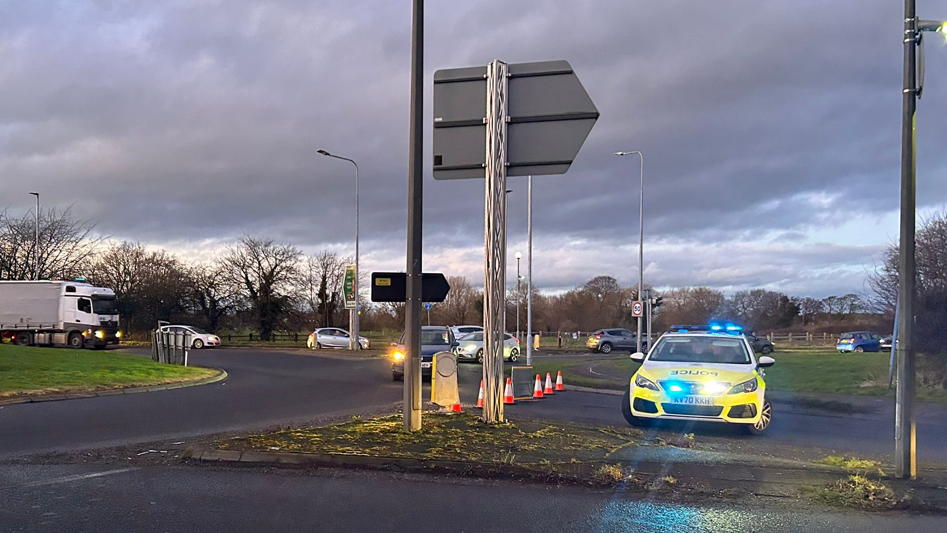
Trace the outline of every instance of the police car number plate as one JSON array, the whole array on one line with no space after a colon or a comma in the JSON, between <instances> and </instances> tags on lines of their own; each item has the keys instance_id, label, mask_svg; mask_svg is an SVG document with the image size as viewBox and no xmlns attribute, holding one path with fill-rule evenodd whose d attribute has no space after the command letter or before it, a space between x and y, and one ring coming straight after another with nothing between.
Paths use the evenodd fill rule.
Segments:
<instances>
[{"instance_id":1,"label":"police car number plate","mask_svg":"<svg viewBox=\"0 0 947 533\"><path fill-rule=\"evenodd\" d=\"M704 396L682 396L680 397L676 397L670 398L670 403L687 405L710 406L714 406L713 398Z\"/></svg>"},{"instance_id":2,"label":"police car number plate","mask_svg":"<svg viewBox=\"0 0 947 533\"><path fill-rule=\"evenodd\" d=\"M431 365L433 365L429 362L422 362L421 364L421 368L431 368Z\"/></svg>"}]
</instances>

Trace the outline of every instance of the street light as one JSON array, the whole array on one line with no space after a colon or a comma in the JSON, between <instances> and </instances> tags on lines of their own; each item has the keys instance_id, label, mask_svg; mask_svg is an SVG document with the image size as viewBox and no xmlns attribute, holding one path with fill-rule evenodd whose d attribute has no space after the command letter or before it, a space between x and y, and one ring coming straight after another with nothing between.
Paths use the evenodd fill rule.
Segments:
<instances>
[{"instance_id":1,"label":"street light","mask_svg":"<svg viewBox=\"0 0 947 533\"><path fill-rule=\"evenodd\" d=\"M637 302L641 304L643 309L642 299L643 281L643 197L643 154L639 151L621 151L614 154L618 156L623 156L635 154L639 156L640 164L640 190L639 223L639 272L638 295ZM637 352L642 352L642 347L641 337L642 335L642 318L638 316L637 327Z\"/></svg>"},{"instance_id":2,"label":"street light","mask_svg":"<svg viewBox=\"0 0 947 533\"><path fill-rule=\"evenodd\" d=\"M35 220L35 240L34 247L35 245L34 256L34 280L39 280L40 260L39 226L40 197L40 193L36 192L30 192L29 194L36 197Z\"/></svg>"},{"instance_id":3,"label":"street light","mask_svg":"<svg viewBox=\"0 0 947 533\"><path fill-rule=\"evenodd\" d=\"M899 339L895 347L897 354L897 377L895 423L895 462L896 478L916 478L915 427L915 385L916 373L914 341L914 334L916 283L916 246L915 242L916 190L915 130L917 101L921 91L917 74L917 49L921 42L921 31L947 33L947 22L917 19L915 0L905 0L903 43L904 51L902 105L901 166L898 319L896 326Z\"/></svg>"},{"instance_id":4,"label":"street light","mask_svg":"<svg viewBox=\"0 0 947 533\"><path fill-rule=\"evenodd\" d=\"M349 349L354 351L360 349L359 334L360 336L359 317L360 300L359 297L359 178L359 171L357 163L352 159L332 154L325 150L321 149L316 152L324 156L351 162L355 168L355 179L356 201L355 213L356 217L355 244L355 274L353 282L355 305L354 309L350 309L350 330Z\"/></svg>"}]
</instances>

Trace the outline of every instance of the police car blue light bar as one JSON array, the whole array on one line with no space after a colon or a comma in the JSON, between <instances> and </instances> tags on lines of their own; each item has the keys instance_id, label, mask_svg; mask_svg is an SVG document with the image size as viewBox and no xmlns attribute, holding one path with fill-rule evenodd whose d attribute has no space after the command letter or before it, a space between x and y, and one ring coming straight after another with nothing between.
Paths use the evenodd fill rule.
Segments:
<instances>
[{"instance_id":1,"label":"police car blue light bar","mask_svg":"<svg viewBox=\"0 0 947 533\"><path fill-rule=\"evenodd\" d=\"M706 325L672 325L669 330L671 332L683 333L691 331L700 332L719 332L734 333L734 334L743 332L743 327L737 324L728 322L726 323L713 323Z\"/></svg>"}]
</instances>

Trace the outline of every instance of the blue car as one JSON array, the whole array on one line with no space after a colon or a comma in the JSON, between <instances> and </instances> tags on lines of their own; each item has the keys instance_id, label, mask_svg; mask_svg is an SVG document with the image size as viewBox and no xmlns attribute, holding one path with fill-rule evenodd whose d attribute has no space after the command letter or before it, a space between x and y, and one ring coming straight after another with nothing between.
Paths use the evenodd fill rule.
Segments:
<instances>
[{"instance_id":1,"label":"blue car","mask_svg":"<svg viewBox=\"0 0 947 533\"><path fill-rule=\"evenodd\" d=\"M882 337L877 333L865 331L843 333L838 339L836 348L840 353L851 352L878 352L881 348L881 341Z\"/></svg>"},{"instance_id":2,"label":"blue car","mask_svg":"<svg viewBox=\"0 0 947 533\"><path fill-rule=\"evenodd\" d=\"M430 378L432 371L432 363L435 354L442 351L450 352L459 345L455 338L451 329L445 326L423 326L421 330L421 351L420 358L422 378ZM391 368L393 380L401 382L404 378L404 361L406 353L405 342L405 333L403 333L399 343L393 343L391 356L392 360Z\"/></svg>"}]
</instances>

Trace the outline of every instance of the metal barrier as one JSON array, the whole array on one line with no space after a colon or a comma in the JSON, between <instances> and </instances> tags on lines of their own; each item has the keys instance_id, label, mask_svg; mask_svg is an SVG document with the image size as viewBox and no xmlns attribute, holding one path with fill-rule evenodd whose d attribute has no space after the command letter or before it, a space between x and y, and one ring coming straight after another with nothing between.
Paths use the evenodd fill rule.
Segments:
<instances>
[{"instance_id":1,"label":"metal barrier","mask_svg":"<svg viewBox=\"0 0 947 533\"><path fill-rule=\"evenodd\" d=\"M191 334L186 332L175 332L154 330L152 333L152 359L157 362L167 364L188 366L188 353L192 343Z\"/></svg>"}]
</instances>

